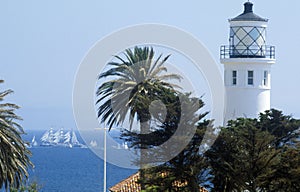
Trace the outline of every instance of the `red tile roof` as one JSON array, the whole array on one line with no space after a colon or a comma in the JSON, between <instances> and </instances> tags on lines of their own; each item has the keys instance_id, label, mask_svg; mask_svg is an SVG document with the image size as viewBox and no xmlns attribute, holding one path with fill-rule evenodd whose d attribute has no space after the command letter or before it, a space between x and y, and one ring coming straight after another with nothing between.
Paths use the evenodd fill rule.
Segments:
<instances>
[{"instance_id":1,"label":"red tile roof","mask_svg":"<svg viewBox=\"0 0 300 192\"><path fill-rule=\"evenodd\" d=\"M139 192L141 191L140 184L137 183L137 180L138 182L140 176L139 172L136 173L123 180L114 186L109 189L112 192ZM177 186L181 186L187 183L177 182L175 183L173 183ZM208 192L204 187L200 187L200 188L199 192Z\"/></svg>"}]
</instances>

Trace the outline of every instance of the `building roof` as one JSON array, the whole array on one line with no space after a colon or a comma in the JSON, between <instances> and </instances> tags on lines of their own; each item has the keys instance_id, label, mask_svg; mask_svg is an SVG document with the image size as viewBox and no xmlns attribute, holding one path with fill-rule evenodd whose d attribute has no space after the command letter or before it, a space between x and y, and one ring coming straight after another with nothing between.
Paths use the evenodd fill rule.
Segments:
<instances>
[{"instance_id":1,"label":"building roof","mask_svg":"<svg viewBox=\"0 0 300 192\"><path fill-rule=\"evenodd\" d=\"M115 185L109 189L112 192L136 192L141 191L140 185L137 182L140 176L139 172L136 173L123 180Z\"/></svg>"},{"instance_id":2,"label":"building roof","mask_svg":"<svg viewBox=\"0 0 300 192\"><path fill-rule=\"evenodd\" d=\"M110 191L111 192L140 192L141 190L140 184L138 184L138 181L140 177L140 173L138 172L134 174L123 180L119 183L118 183L109 189ZM186 185L185 183L177 182L173 183L177 186ZM199 192L208 192L205 188L201 187L200 188ZM164 174L162 175L167 175L165 174Z\"/></svg>"},{"instance_id":3,"label":"building roof","mask_svg":"<svg viewBox=\"0 0 300 192\"><path fill-rule=\"evenodd\" d=\"M264 18L263 18L253 13L253 4L251 2L247 2L245 3L244 4L244 12L238 16L232 19L229 20L232 21L261 21L266 22L269 20Z\"/></svg>"}]
</instances>

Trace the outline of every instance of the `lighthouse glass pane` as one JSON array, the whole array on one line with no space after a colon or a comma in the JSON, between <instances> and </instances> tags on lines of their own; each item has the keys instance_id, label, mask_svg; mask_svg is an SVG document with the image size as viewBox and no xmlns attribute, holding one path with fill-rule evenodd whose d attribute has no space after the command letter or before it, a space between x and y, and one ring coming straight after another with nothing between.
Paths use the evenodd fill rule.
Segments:
<instances>
[{"instance_id":1,"label":"lighthouse glass pane","mask_svg":"<svg viewBox=\"0 0 300 192\"><path fill-rule=\"evenodd\" d=\"M252 49L251 51L253 54L254 55L258 56L262 56L262 51L259 49Z\"/></svg>"},{"instance_id":2,"label":"lighthouse glass pane","mask_svg":"<svg viewBox=\"0 0 300 192\"><path fill-rule=\"evenodd\" d=\"M262 46L266 43L265 42L262 36L259 36L256 41L257 45Z\"/></svg>"},{"instance_id":3,"label":"lighthouse glass pane","mask_svg":"<svg viewBox=\"0 0 300 192\"><path fill-rule=\"evenodd\" d=\"M235 34L239 28L240 27L232 27L232 30Z\"/></svg>"},{"instance_id":4,"label":"lighthouse glass pane","mask_svg":"<svg viewBox=\"0 0 300 192\"><path fill-rule=\"evenodd\" d=\"M237 37L241 40L248 34L242 29L244 28L239 28L239 29L236 33Z\"/></svg>"},{"instance_id":5,"label":"lighthouse glass pane","mask_svg":"<svg viewBox=\"0 0 300 192\"><path fill-rule=\"evenodd\" d=\"M242 55L246 50L247 48L241 41L240 43L236 45L235 49L238 53Z\"/></svg>"},{"instance_id":6,"label":"lighthouse glass pane","mask_svg":"<svg viewBox=\"0 0 300 192\"><path fill-rule=\"evenodd\" d=\"M236 37L238 36L234 36L233 40L235 45L236 45L241 41Z\"/></svg>"},{"instance_id":7,"label":"lighthouse glass pane","mask_svg":"<svg viewBox=\"0 0 300 192\"><path fill-rule=\"evenodd\" d=\"M266 29L264 28L260 28L260 33L263 39L265 40L266 34Z\"/></svg>"},{"instance_id":8,"label":"lighthouse glass pane","mask_svg":"<svg viewBox=\"0 0 300 192\"><path fill-rule=\"evenodd\" d=\"M248 47L253 44L254 41L253 40L250 36L246 36L243 40L243 43Z\"/></svg>"},{"instance_id":9,"label":"lighthouse glass pane","mask_svg":"<svg viewBox=\"0 0 300 192\"><path fill-rule=\"evenodd\" d=\"M260 33L256 27L254 28L253 28L249 34L252 38L254 40L256 40L260 35Z\"/></svg>"},{"instance_id":10,"label":"lighthouse glass pane","mask_svg":"<svg viewBox=\"0 0 300 192\"><path fill-rule=\"evenodd\" d=\"M233 37L234 33L234 32L233 28L230 28L230 37Z\"/></svg>"},{"instance_id":11,"label":"lighthouse glass pane","mask_svg":"<svg viewBox=\"0 0 300 192\"><path fill-rule=\"evenodd\" d=\"M254 78L254 72L252 71L248 71L248 85L253 85L254 84L254 80L253 82Z\"/></svg>"},{"instance_id":12,"label":"lighthouse glass pane","mask_svg":"<svg viewBox=\"0 0 300 192\"><path fill-rule=\"evenodd\" d=\"M252 27L243 27L243 28L246 32L247 33L248 33L254 28Z\"/></svg>"}]
</instances>

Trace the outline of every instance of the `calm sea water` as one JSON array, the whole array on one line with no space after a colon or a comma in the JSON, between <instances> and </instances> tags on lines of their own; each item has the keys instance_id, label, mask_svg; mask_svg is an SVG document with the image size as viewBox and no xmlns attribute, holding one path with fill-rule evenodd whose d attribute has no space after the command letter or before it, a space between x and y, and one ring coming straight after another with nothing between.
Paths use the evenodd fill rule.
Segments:
<instances>
[{"instance_id":1,"label":"calm sea water","mask_svg":"<svg viewBox=\"0 0 300 192\"><path fill-rule=\"evenodd\" d=\"M87 148L75 148L53 147L34 147L29 149L31 150L33 155L31 159L35 166L35 168L30 171L30 181L37 181L42 187L41 191L48 192L103 192L103 160L97 156ZM132 174L136 172L136 170L121 168L107 163L107 187L109 188ZM30 141L34 134L38 140L43 132L29 132L24 138Z\"/></svg>"}]
</instances>

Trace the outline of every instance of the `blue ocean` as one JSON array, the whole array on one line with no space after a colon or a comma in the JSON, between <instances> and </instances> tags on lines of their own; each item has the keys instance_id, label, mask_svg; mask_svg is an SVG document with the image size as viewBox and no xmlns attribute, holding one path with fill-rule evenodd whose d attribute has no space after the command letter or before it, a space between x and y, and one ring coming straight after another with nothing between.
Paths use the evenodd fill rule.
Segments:
<instances>
[{"instance_id":1,"label":"blue ocean","mask_svg":"<svg viewBox=\"0 0 300 192\"><path fill-rule=\"evenodd\" d=\"M103 160L97 156L88 148L83 148L51 147L45 147L38 146L30 148L32 155L31 159L35 166L30 172L29 182L36 181L42 187L40 191L49 192L103 192ZM107 163L107 188L109 188L137 171L138 170L127 169L121 168L111 164ZM35 134L38 142L43 132L39 131L40 132L29 132L24 137L25 140L30 141ZM78 140L82 142L82 140L78 133Z\"/></svg>"}]
</instances>

